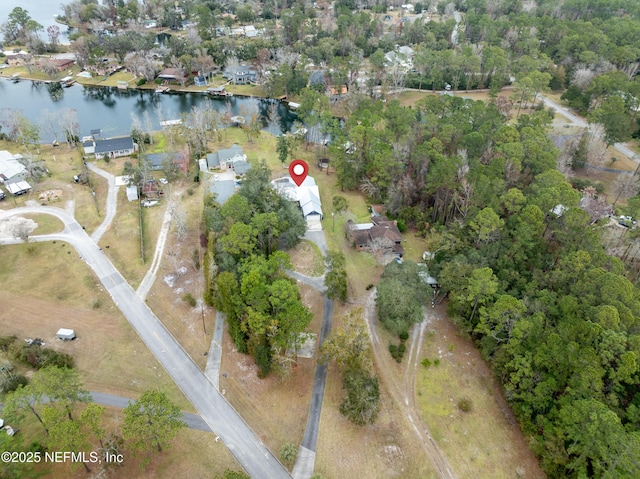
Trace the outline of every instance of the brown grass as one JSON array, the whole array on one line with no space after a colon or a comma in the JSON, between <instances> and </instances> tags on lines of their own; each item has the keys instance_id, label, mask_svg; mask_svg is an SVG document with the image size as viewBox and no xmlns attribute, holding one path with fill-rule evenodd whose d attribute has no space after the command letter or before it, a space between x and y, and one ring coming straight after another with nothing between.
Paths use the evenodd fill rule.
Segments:
<instances>
[{"instance_id":1,"label":"brown grass","mask_svg":"<svg viewBox=\"0 0 640 479\"><path fill-rule=\"evenodd\" d=\"M23 245L3 246L0 250L0 295L3 305L0 315L0 330L3 335L16 335L20 338L37 337L43 338L47 346L71 354L87 388L135 398L146 389L161 386L182 409L193 410L189 404L129 325L92 273L68 244L61 242ZM55 334L60 327L75 329L78 339L74 341L63 342L56 339Z\"/></svg>"}]
</instances>

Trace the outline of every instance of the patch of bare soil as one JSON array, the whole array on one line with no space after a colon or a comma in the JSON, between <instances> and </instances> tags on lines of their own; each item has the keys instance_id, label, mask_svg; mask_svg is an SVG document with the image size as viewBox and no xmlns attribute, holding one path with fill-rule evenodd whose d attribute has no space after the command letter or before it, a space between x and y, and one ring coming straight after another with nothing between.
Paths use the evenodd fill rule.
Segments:
<instances>
[{"instance_id":1,"label":"patch of bare soil","mask_svg":"<svg viewBox=\"0 0 640 479\"><path fill-rule=\"evenodd\" d=\"M294 248L286 252L290 255L290 257L295 271L308 276L312 276L316 277L321 276L324 272L324 263L322 255L317 246L309 241L303 240Z\"/></svg>"}]
</instances>

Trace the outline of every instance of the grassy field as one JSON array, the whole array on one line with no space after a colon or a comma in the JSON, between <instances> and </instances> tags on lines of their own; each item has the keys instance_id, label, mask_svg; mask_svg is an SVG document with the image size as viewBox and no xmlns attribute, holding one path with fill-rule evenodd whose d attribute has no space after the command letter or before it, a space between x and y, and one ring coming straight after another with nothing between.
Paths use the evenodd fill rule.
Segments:
<instances>
[{"instance_id":1,"label":"grassy field","mask_svg":"<svg viewBox=\"0 0 640 479\"><path fill-rule=\"evenodd\" d=\"M429 312L430 322L420 358L428 358L432 364L428 367L419 365L416 377L416 400L423 417L439 447L449 459L458 477L491 478L546 478L533 455L527 448L526 441L519 428L501 393L501 389L490 368L484 362L471 342L458 336L456 328L446 319L443 305ZM471 411L463 412L458 405L463 398L471 404Z\"/></svg>"}]
</instances>

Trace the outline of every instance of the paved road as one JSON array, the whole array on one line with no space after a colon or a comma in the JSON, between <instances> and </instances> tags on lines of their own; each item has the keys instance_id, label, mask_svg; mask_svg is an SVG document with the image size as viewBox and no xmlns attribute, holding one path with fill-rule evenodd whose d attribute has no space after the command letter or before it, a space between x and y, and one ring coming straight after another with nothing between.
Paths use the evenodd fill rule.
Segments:
<instances>
[{"instance_id":1,"label":"paved road","mask_svg":"<svg viewBox=\"0 0 640 479\"><path fill-rule=\"evenodd\" d=\"M327 369L325 365L317 364L315 374L314 383L305 433L303 438L293 470L293 478L298 479L307 479L313 475L322 405L325 390ZM319 338L319 348L331 330L333 314L334 302L325 295L324 277L311 277L292 271L286 270L287 274L299 281L309 285L323 294L323 314L321 330ZM308 231L303 238L314 242L325 255L327 251L326 241L322 231Z\"/></svg>"},{"instance_id":2,"label":"paved road","mask_svg":"<svg viewBox=\"0 0 640 479\"><path fill-rule=\"evenodd\" d=\"M119 188L115 184L115 177L111 174L97 167L91 163L86 163L87 168L92 171L105 178L108 183L108 191L106 205L106 212L104 220L91 236L91 239L97 244L103 235L109 228L115 216L117 209L117 195Z\"/></svg>"},{"instance_id":3,"label":"paved road","mask_svg":"<svg viewBox=\"0 0 640 479\"><path fill-rule=\"evenodd\" d=\"M576 126L583 128L588 128L588 122L573 113L567 108L559 104L548 98L543 96L542 98L546 107L550 107L559 112L568 119ZM640 159L636 153L626 145L623 143L617 143L613 145L616 150L626 156L633 161L640 162Z\"/></svg>"},{"instance_id":4,"label":"paved road","mask_svg":"<svg viewBox=\"0 0 640 479\"><path fill-rule=\"evenodd\" d=\"M0 218L11 215L27 213L40 213L51 214L59 218L65 225L63 233L30 237L30 241L43 241L56 240L68 242L75 248L80 256L92 269L125 317L148 347L193 405L212 431L216 432L242 467L254 478L291 478L288 472L205 376L169 332L135 292L100 249L89 237L76 220L61 209L52 207L25 207L7 211L0 214ZM20 241L14 238L5 238L0 240L0 244L13 244Z\"/></svg>"}]
</instances>

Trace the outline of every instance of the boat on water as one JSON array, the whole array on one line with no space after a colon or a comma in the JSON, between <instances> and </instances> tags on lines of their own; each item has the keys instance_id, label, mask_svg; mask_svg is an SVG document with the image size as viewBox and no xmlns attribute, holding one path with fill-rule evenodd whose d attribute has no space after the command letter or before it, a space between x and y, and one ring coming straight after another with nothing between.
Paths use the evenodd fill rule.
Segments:
<instances>
[{"instance_id":1,"label":"boat on water","mask_svg":"<svg viewBox=\"0 0 640 479\"><path fill-rule=\"evenodd\" d=\"M21 74L17 73L15 74L14 74L7 80L13 81L11 82L16 83L20 81L19 75Z\"/></svg>"},{"instance_id":2,"label":"boat on water","mask_svg":"<svg viewBox=\"0 0 640 479\"><path fill-rule=\"evenodd\" d=\"M60 80L60 84L64 87L67 88L71 86L75 83L75 81L72 76L66 76Z\"/></svg>"},{"instance_id":3,"label":"boat on water","mask_svg":"<svg viewBox=\"0 0 640 479\"><path fill-rule=\"evenodd\" d=\"M204 93L215 97L232 97L234 93L227 92L224 87L225 86L221 86L217 87L211 87L207 89Z\"/></svg>"}]
</instances>

